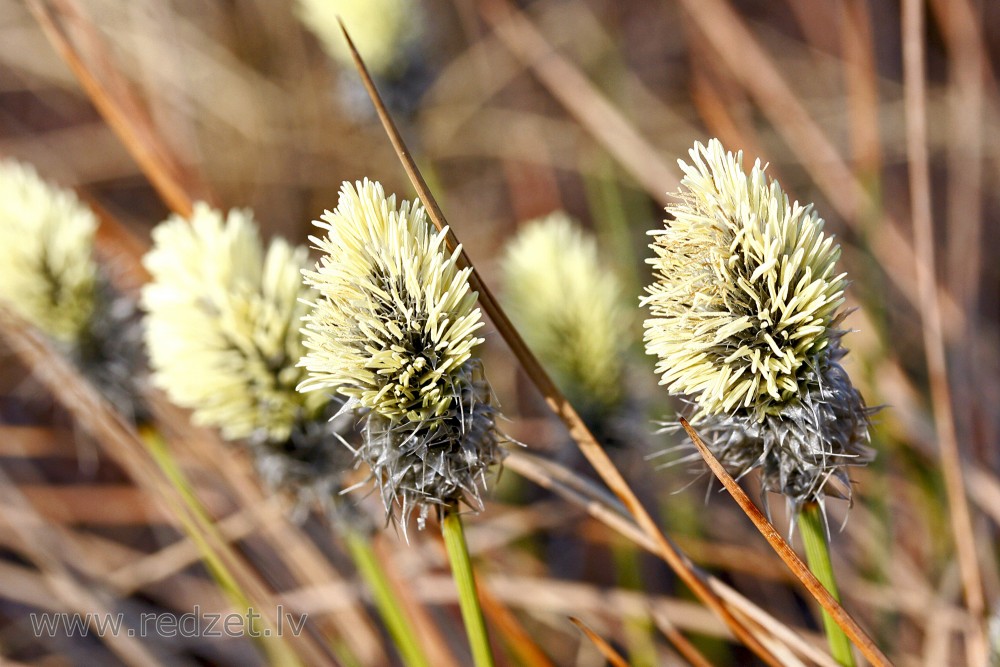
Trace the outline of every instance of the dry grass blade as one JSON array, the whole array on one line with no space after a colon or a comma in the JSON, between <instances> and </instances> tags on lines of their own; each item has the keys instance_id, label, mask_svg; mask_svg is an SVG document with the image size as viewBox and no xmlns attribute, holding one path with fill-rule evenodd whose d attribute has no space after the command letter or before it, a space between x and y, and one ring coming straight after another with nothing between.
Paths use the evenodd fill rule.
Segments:
<instances>
[{"instance_id":1,"label":"dry grass blade","mask_svg":"<svg viewBox=\"0 0 1000 667\"><path fill-rule=\"evenodd\" d=\"M611 645L579 619L571 616L569 620L581 630L584 634L594 645L606 659L609 663L615 667L628 667L628 663Z\"/></svg>"},{"instance_id":2,"label":"dry grass blade","mask_svg":"<svg viewBox=\"0 0 1000 667\"><path fill-rule=\"evenodd\" d=\"M263 622L272 628L276 627L275 605L268 603L274 596L259 575L220 537L214 525L210 526L188 508L179 490L169 483L149 453L139 434L118 415L88 383L81 379L71 364L6 308L0 308L0 333L11 348L69 411L80 426L98 440L109 456L125 469L134 480L152 495L166 516L177 520L179 524L198 527L201 538L230 572L259 612ZM278 640L311 663L326 664L330 657L306 632L296 637L282 637Z\"/></svg>"},{"instance_id":3,"label":"dry grass blade","mask_svg":"<svg viewBox=\"0 0 1000 667\"><path fill-rule=\"evenodd\" d=\"M558 54L523 15L504 0L492 0L482 3L483 13L501 39L516 57L532 69L550 92L625 168L647 192L663 205L667 203L666 193L675 190L679 182L677 173L650 145L608 100L567 60Z\"/></svg>"},{"instance_id":4,"label":"dry grass blade","mask_svg":"<svg viewBox=\"0 0 1000 667\"><path fill-rule=\"evenodd\" d=\"M977 621L969 634L969 664L985 664L987 657L986 641L982 625L985 608L982 578L976 552L975 535L961 467L961 455L955 425L942 325L942 316L936 288L934 239L927 133L923 35L924 25L923 4L917 0L904 0L902 16L904 82L907 149L909 164L910 193L916 253L916 269L923 325L922 329L936 432L951 517L951 526L955 542L966 602L970 612Z\"/></svg>"},{"instance_id":5,"label":"dry grass blade","mask_svg":"<svg viewBox=\"0 0 1000 667\"><path fill-rule=\"evenodd\" d=\"M62 544L56 531L39 515L10 478L0 470L0 504L3 508L3 521L8 524L19 537L21 549L39 568L45 575L45 580L52 593L66 604L68 608L80 613L89 621L103 615L110 618L113 610L109 600L104 599L100 592L92 590L74 574L56 554L72 554ZM158 665L165 664L146 648L143 643L127 632L115 632L100 636L108 648L127 664L136 665Z\"/></svg>"},{"instance_id":6,"label":"dry grass blade","mask_svg":"<svg viewBox=\"0 0 1000 667\"><path fill-rule=\"evenodd\" d=\"M483 281L463 250L460 255L460 266L472 268L469 279L472 289L478 292L481 305L550 407L563 422L582 453L609 487L628 509L641 528L657 545L656 553L668 564L697 596L726 622L741 641L769 664L778 664L777 659L733 617L718 598L688 564L685 558L668 542L616 467L570 403L565 398L526 344ZM345 27L340 24L363 82L394 148L431 220L439 230L448 229L446 240L449 249L454 250L460 245L405 145Z\"/></svg>"},{"instance_id":7,"label":"dry grass blade","mask_svg":"<svg viewBox=\"0 0 1000 667\"><path fill-rule=\"evenodd\" d=\"M147 111L113 62L103 43L97 28L86 17L73 0L27 0L28 6L53 46L71 69L98 110L124 143L165 201L177 212L188 216L194 200L212 200L199 181L173 154L166 144L161 140Z\"/></svg>"},{"instance_id":8,"label":"dry grass blade","mask_svg":"<svg viewBox=\"0 0 1000 667\"><path fill-rule=\"evenodd\" d=\"M821 606L826 610L871 663L877 667L891 664L887 658L864 631L823 586L809 570L790 546L711 453L698 434L684 418L680 418L681 423L692 441L711 469L775 551Z\"/></svg>"},{"instance_id":9,"label":"dry grass blade","mask_svg":"<svg viewBox=\"0 0 1000 667\"><path fill-rule=\"evenodd\" d=\"M661 610L651 609L651 616L661 632L681 655L694 667L711 667L711 664L691 642L684 636Z\"/></svg>"}]
</instances>

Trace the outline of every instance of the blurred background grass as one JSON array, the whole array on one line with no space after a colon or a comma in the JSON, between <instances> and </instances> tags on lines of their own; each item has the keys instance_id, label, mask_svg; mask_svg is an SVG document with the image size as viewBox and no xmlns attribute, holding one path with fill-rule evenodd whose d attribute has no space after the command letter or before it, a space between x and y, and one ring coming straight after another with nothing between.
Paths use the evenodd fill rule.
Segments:
<instances>
[{"instance_id":1,"label":"blurred background grass","mask_svg":"<svg viewBox=\"0 0 1000 667\"><path fill-rule=\"evenodd\" d=\"M837 532L848 508L831 501L834 558L845 603L898 665L965 664L964 631L975 622L965 608L929 388L910 210L900 7L896 2L852 0L809 2L540 0L522 5L529 23L506 21L503 4L421 1L405 71L379 80L394 115L447 215L488 284L500 289L500 250L523 221L563 208L598 236L604 261L624 281L632 305L648 278L645 231L662 225L662 204L692 143L713 136L769 167L795 199L814 202L843 247L842 267L851 280L847 368L870 404L890 406L875 418L876 464L856 472L855 506L845 530ZM97 32L112 67L126 76L187 176L222 207L251 206L267 232L302 244L323 208L334 208L340 182L369 176L406 198L413 192L352 70L340 67L297 20L290 3L267 0L173 2L52 2L65 20L73 6ZM0 656L27 664L108 664L137 661L120 640L32 637L30 612L83 608L183 613L227 606L175 521L127 467L81 430L20 357L0 347L0 502ZM995 72L1000 54L1000 4L973 0L933 0L926 5L927 114L937 282L957 433L986 603L1000 595L994 544L1000 512L998 335L1000 270L996 254L1000 183L1000 103ZM665 566L645 557L586 514L507 472L485 514L469 519L469 537L485 582L556 664L601 664L598 652L565 617L577 615L639 664L681 664L651 620L651 607L695 637L713 663L753 664L749 652L724 640L721 623L687 598ZM277 600L309 614L308 633L318 644L344 644L361 664L398 661L336 536L315 515L298 524L255 482L244 453L186 425L185 414L159 416L179 434L176 456L224 533ZM141 246L169 210L20 0L0 0L0 155L33 163L46 178L73 187L125 226ZM687 554L784 622L814 638L819 625L811 605L736 506L681 469L659 470L647 457L676 441L652 431L674 411L641 352L637 317L627 375L628 424L608 436L625 475ZM586 473L573 448L489 326L485 362L515 438ZM408 547L391 530L382 536L384 557L463 663L459 616L438 541L419 534ZM250 639L150 640L143 644L162 664L247 664L269 660ZM771 502L779 530L787 526L779 502ZM83 602L69 580L94 597Z\"/></svg>"}]
</instances>

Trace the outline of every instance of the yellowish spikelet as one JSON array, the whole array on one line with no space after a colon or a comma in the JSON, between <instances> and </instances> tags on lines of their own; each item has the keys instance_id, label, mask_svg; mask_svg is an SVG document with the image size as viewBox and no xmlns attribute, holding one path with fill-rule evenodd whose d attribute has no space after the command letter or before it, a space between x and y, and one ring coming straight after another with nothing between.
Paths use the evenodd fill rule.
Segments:
<instances>
[{"instance_id":1,"label":"yellowish spikelet","mask_svg":"<svg viewBox=\"0 0 1000 667\"><path fill-rule=\"evenodd\" d=\"M508 246L503 259L504 295L508 312L529 345L551 372L557 383L575 405L586 412L607 410L621 400L623 361L628 346L631 315L622 305L622 290L619 279L599 263L596 239L583 232L566 213L560 211L526 224Z\"/></svg>"},{"instance_id":2,"label":"yellowish spikelet","mask_svg":"<svg viewBox=\"0 0 1000 667\"><path fill-rule=\"evenodd\" d=\"M738 409L751 412L760 421L800 394L800 383L813 359L830 343L846 283L844 275L835 271L840 247L822 233L823 222L810 207L790 202L776 181L769 183L758 160L748 176L742 169L742 154L726 153L717 139L691 149L692 165L681 163L684 174L679 201L666 209L675 217L664 229L651 232L656 257L650 260L657 276L643 301L652 315L645 323L646 352L659 358L656 370L670 390L694 398L704 414L730 413Z\"/></svg>"},{"instance_id":3,"label":"yellowish spikelet","mask_svg":"<svg viewBox=\"0 0 1000 667\"><path fill-rule=\"evenodd\" d=\"M199 202L189 222L175 215L153 230L153 248L143 260L153 279L142 291L142 304L148 312L146 337L156 385L164 389L176 404L193 409L196 423L220 428L227 440L263 435L271 442L287 440L297 420L320 409L326 398L319 394L307 398L295 390L304 373L295 364L304 352L297 326L305 307L299 300L310 293L302 286L300 271L307 263L307 250L276 238L265 251L250 211L233 209L227 216Z\"/></svg>"},{"instance_id":4,"label":"yellowish spikelet","mask_svg":"<svg viewBox=\"0 0 1000 667\"><path fill-rule=\"evenodd\" d=\"M431 509L456 506L461 502L480 510L488 469L502 459L501 441L506 440L497 427L497 409L480 361L472 352L483 341L474 334L482 325L476 298L467 281L471 270L458 268L459 248L449 254L445 247L446 232L434 232L418 202L404 202L397 208L395 196L386 197L380 184L367 180L342 186L337 209L327 212L314 224L327 231L326 237L310 239L323 253L315 269L304 271L305 281L318 291L303 328L308 354L300 361L310 374L299 390L333 389L350 398L347 407L361 407L363 443L357 448L357 459L368 466L377 484L389 519L400 521L405 532L408 517L416 510L420 528Z\"/></svg>"},{"instance_id":5,"label":"yellowish spikelet","mask_svg":"<svg viewBox=\"0 0 1000 667\"><path fill-rule=\"evenodd\" d=\"M475 307L477 293L471 291L468 282L469 269L458 269L458 252L447 254L444 247L444 233L435 233L426 220L422 205L404 201L397 209L394 195L387 198L380 184L366 180L355 185L343 184L337 209L325 212L317 226L328 231L326 238L309 237L323 254L316 270L304 271L306 281L320 293L305 321L305 345L309 351L301 363L308 369L308 378L299 388L304 391L330 387L391 419L432 422L449 412L454 394L453 378L482 340L473 334L482 326L479 309Z\"/></svg>"},{"instance_id":6,"label":"yellowish spikelet","mask_svg":"<svg viewBox=\"0 0 1000 667\"><path fill-rule=\"evenodd\" d=\"M389 75L402 66L406 50L419 36L420 26L416 3L410 0L296 0L296 12L302 21L320 40L328 54L343 64L353 68L353 62L337 18L342 20L350 32L351 37L370 70L376 75Z\"/></svg>"},{"instance_id":7,"label":"yellowish spikelet","mask_svg":"<svg viewBox=\"0 0 1000 667\"><path fill-rule=\"evenodd\" d=\"M78 201L75 193L46 184L31 167L12 160L2 160L0 164L0 248L4 248L5 258L0 263L0 296L15 312L58 341L76 345L83 334L94 311L97 267L91 256L97 221L91 210Z\"/></svg>"}]
</instances>

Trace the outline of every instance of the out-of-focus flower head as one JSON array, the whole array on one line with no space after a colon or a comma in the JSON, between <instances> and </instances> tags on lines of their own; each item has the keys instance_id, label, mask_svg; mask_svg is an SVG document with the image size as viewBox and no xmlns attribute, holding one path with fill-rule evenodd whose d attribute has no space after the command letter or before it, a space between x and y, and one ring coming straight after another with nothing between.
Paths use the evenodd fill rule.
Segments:
<instances>
[{"instance_id":1,"label":"out-of-focus flower head","mask_svg":"<svg viewBox=\"0 0 1000 667\"><path fill-rule=\"evenodd\" d=\"M318 38L329 55L346 66L353 68L353 62L337 19L343 21L366 64L373 74L381 76L392 76L404 68L407 51L419 39L421 28L421 18L418 12L419 5L411 0L296 0L296 12L300 19Z\"/></svg>"},{"instance_id":2,"label":"out-of-focus flower head","mask_svg":"<svg viewBox=\"0 0 1000 667\"><path fill-rule=\"evenodd\" d=\"M83 334L94 311L97 266L91 256L97 221L90 209L82 204L71 191L52 186L43 181L32 167L10 160L2 160L0 164L0 246L4 253L4 260L0 262L0 297L20 316L61 343L75 345Z\"/></svg>"},{"instance_id":3,"label":"out-of-focus flower head","mask_svg":"<svg viewBox=\"0 0 1000 667\"><path fill-rule=\"evenodd\" d=\"M503 259L504 293L506 310L528 344L552 373L557 384L583 414L602 414L614 408L622 398L623 362L629 342L632 317L622 304L622 288L616 276L600 264L596 239L581 230L565 212L556 212L523 226L507 248Z\"/></svg>"},{"instance_id":4,"label":"out-of-focus flower head","mask_svg":"<svg viewBox=\"0 0 1000 667\"><path fill-rule=\"evenodd\" d=\"M793 505L820 500L825 492L850 497L850 485L844 467L869 462L869 410L839 363L846 352L841 346L845 275L835 269L841 250L823 231L823 222L810 207L790 202L776 181L768 181L758 161L748 176L742 168L742 154L726 153L718 139L690 150L692 164L680 163L684 174L677 202L666 209L674 218L664 229L653 231L655 281L642 301L650 310L645 336L647 353L658 357L657 371L672 393L680 394L698 406L691 422L699 424L716 456L737 476L759 466L763 471L765 489L785 494Z\"/></svg>"},{"instance_id":5,"label":"out-of-focus flower head","mask_svg":"<svg viewBox=\"0 0 1000 667\"><path fill-rule=\"evenodd\" d=\"M366 463L380 486L388 517L406 522L413 509L419 509L420 524L431 508L464 502L478 509L487 469L502 458L499 443L504 439L496 426L492 396L473 350L483 340L474 334L483 324L467 279L471 269L458 268L459 251L446 253L444 232L435 233L426 220L422 206L415 201L396 205L395 196L386 197L380 183L368 181L343 184L337 208L314 223L328 234L323 238L309 238L323 254L314 270L304 270L305 281L319 292L304 320L305 347L310 351L301 361L309 373L299 390L333 389L350 398L348 405L366 409L364 442L358 450L358 459Z\"/></svg>"},{"instance_id":6,"label":"out-of-focus flower head","mask_svg":"<svg viewBox=\"0 0 1000 667\"><path fill-rule=\"evenodd\" d=\"M305 306L298 300L310 294L302 285L300 271L307 263L307 250L275 238L265 252L250 211L234 209L226 215L199 202L189 222L176 215L153 229L153 247L143 260L153 279L142 291L142 304L148 313L146 339L154 374L153 381L178 405L192 409L195 423L220 428L226 439L257 438L279 443L289 438L296 423L317 413L328 399L322 395L303 396L294 390L304 374L295 364L304 351L297 325Z\"/></svg>"}]
</instances>

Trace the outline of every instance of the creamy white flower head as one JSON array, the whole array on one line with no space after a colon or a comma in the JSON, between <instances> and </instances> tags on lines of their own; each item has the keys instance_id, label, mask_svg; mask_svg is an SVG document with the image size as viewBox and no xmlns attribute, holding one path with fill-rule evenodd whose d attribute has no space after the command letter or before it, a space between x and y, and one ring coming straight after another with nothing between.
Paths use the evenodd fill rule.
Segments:
<instances>
[{"instance_id":1,"label":"creamy white flower head","mask_svg":"<svg viewBox=\"0 0 1000 667\"><path fill-rule=\"evenodd\" d=\"M656 370L671 392L690 396L706 414L724 413L739 409L751 411L760 421L800 393L802 379L816 355L829 345L846 283L845 276L835 271L840 247L822 233L823 222L810 207L790 202L776 181L769 183L758 160L748 176L742 169L742 154L726 153L718 140L711 140L706 148L699 143L690 152L693 164L680 163L684 173L678 202L666 208L675 218L664 229L653 231L656 257L650 260L657 277L643 300L652 315L645 323L646 352L659 358Z\"/></svg>"},{"instance_id":2,"label":"creamy white flower head","mask_svg":"<svg viewBox=\"0 0 1000 667\"><path fill-rule=\"evenodd\" d=\"M4 159L0 164L0 247L5 255L0 264L0 297L18 314L55 339L68 344L76 343L86 328L93 313L97 267L91 256L97 221L90 209L83 205L71 191L54 187L44 182L32 167Z\"/></svg>"},{"instance_id":3,"label":"creamy white flower head","mask_svg":"<svg viewBox=\"0 0 1000 667\"><path fill-rule=\"evenodd\" d=\"M143 260L153 279L142 290L142 304L148 312L146 336L155 382L176 404L193 409L196 424L219 427L228 440L262 435L274 443L288 439L296 422L316 412L327 400L323 395L304 396L295 390L304 373L295 365L303 352L298 326L309 291L302 286L300 272L307 262L307 250L275 238L265 252L250 211L233 209L226 216L203 203L196 204L190 223L176 215L153 229L153 247Z\"/></svg>"},{"instance_id":4,"label":"creamy white flower head","mask_svg":"<svg viewBox=\"0 0 1000 667\"><path fill-rule=\"evenodd\" d=\"M586 234L565 212L560 211L525 224L507 247L503 260L504 294L507 311L528 344L552 373L556 382L574 404L585 413L602 412L614 406L621 399L623 360L628 346L631 315L622 305L622 289L618 277L600 264L595 237Z\"/></svg>"},{"instance_id":5,"label":"creamy white flower head","mask_svg":"<svg viewBox=\"0 0 1000 667\"><path fill-rule=\"evenodd\" d=\"M319 292L303 322L307 354L301 361L310 375L299 387L300 391L335 390L352 399L347 405L364 408L364 441L357 451L358 461L367 464L378 484L389 520L401 519L404 530L410 513L419 508L420 526L430 509L465 503L479 510L488 468L502 459L493 396L473 349L484 340L474 335L482 324L475 294L468 285L469 268L459 269L460 248L449 254L445 247L446 232L435 232L427 221L422 206L414 201L396 205L395 196L386 197L381 184L367 180L342 186L337 208L314 223L328 232L324 238L309 238L323 253L315 269L303 271L306 282Z\"/></svg>"},{"instance_id":6,"label":"creamy white flower head","mask_svg":"<svg viewBox=\"0 0 1000 667\"><path fill-rule=\"evenodd\" d=\"M353 68L353 62L337 18L342 20L350 32L351 37L369 69L376 75L388 75L402 67L407 48L414 44L420 34L419 4L410 0L296 0L296 12L300 19L319 39L329 55L343 64Z\"/></svg>"},{"instance_id":7,"label":"creamy white flower head","mask_svg":"<svg viewBox=\"0 0 1000 667\"><path fill-rule=\"evenodd\" d=\"M337 208L314 223L329 233L323 238L309 237L323 254L316 269L304 271L305 280L321 294L304 320L305 345L309 351L301 363L308 369L308 379L299 388L305 392L328 387L357 400L365 408L375 410L388 418L432 422L448 413L453 396L452 377L472 355L472 349L484 340L473 335L482 325L479 309L475 307L477 296L468 285L469 268L458 268L459 249L449 255L445 250L445 233L434 233L419 203L405 201L397 208L394 194L387 198L380 183L365 180L354 185L343 183Z\"/></svg>"},{"instance_id":8,"label":"creamy white flower head","mask_svg":"<svg viewBox=\"0 0 1000 667\"><path fill-rule=\"evenodd\" d=\"M790 202L776 182L768 182L758 161L748 176L742 169L742 153L726 153L717 139L706 146L697 143L690 153L693 164L680 163L684 173L679 202L666 208L675 218L653 234L655 281L643 299L652 316L645 321L647 353L657 356L661 383L699 408L690 420L698 425L709 447L731 474L738 477L759 467L764 490L784 494L793 511L806 502L822 502L825 495L852 497L846 467L867 464L874 456L868 445L871 412L839 362L847 352L841 345L845 275L835 270L840 247L822 233L823 222L810 207ZM683 460L701 460L696 452Z\"/></svg>"}]
</instances>

